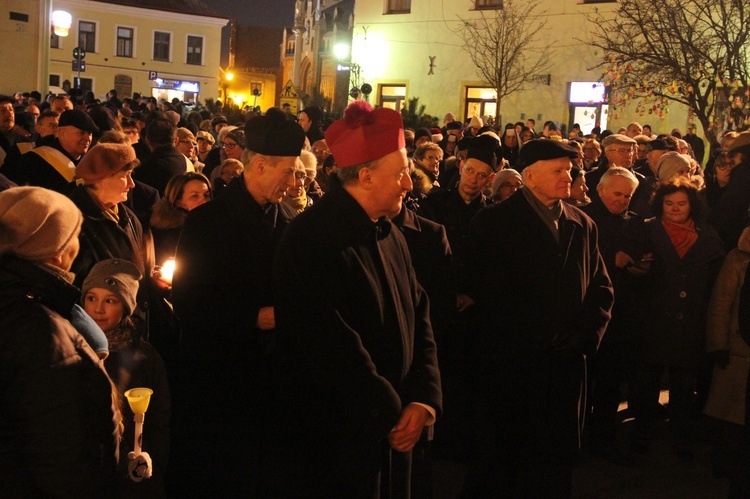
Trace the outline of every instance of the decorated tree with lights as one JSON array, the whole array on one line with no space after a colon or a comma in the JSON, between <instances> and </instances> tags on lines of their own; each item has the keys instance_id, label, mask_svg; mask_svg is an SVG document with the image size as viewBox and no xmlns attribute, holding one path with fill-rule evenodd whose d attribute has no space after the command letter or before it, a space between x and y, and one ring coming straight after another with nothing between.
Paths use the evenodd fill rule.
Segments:
<instances>
[{"instance_id":1,"label":"decorated tree with lights","mask_svg":"<svg viewBox=\"0 0 750 499\"><path fill-rule=\"evenodd\" d=\"M494 10L478 10L478 17L468 18L459 18L461 26L457 33L463 40L465 49L484 81L494 88L497 94L496 109L497 117L500 117L502 100L507 96L543 82L549 83L551 44L544 44L541 34L546 26L546 11L538 11L540 0L522 1L504 1L503 8Z\"/></svg>"},{"instance_id":2,"label":"decorated tree with lights","mask_svg":"<svg viewBox=\"0 0 750 499\"><path fill-rule=\"evenodd\" d=\"M633 105L640 116L652 115L663 117L673 103L683 104L690 109L691 119L699 120L708 139L714 146L717 142L717 133L723 129L743 130L750 127L750 99L748 57L750 37L750 3L746 0L620 0L614 13L599 13L591 15L593 42L589 42L604 53L600 67L604 69L603 80L609 89L610 112L616 118L620 109L628 104Z\"/></svg>"}]
</instances>

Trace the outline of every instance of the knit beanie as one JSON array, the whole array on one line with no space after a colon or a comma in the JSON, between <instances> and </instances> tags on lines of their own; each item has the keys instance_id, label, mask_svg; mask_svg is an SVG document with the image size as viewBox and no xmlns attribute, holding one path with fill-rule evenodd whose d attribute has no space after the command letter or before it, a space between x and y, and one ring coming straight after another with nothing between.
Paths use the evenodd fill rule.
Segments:
<instances>
[{"instance_id":1,"label":"knit beanie","mask_svg":"<svg viewBox=\"0 0 750 499\"><path fill-rule=\"evenodd\" d=\"M67 247L72 239L78 235L83 219L81 212L70 199L54 191L39 187L14 187L0 193L0 254L11 253L28 260L35 261L45 260L58 255Z\"/></svg>"},{"instance_id":2,"label":"knit beanie","mask_svg":"<svg viewBox=\"0 0 750 499\"><path fill-rule=\"evenodd\" d=\"M107 290L114 294L121 300L125 307L127 315L131 315L136 307L136 297L139 286L139 281L142 276L137 267L132 263L128 261L120 259L108 259L97 263L92 269L84 281L82 288L82 300L90 289L95 288L99 288Z\"/></svg>"},{"instance_id":3,"label":"knit beanie","mask_svg":"<svg viewBox=\"0 0 750 499\"><path fill-rule=\"evenodd\" d=\"M670 151L662 155L657 164L656 173L659 181L665 181L681 170L686 168L689 169L691 165L689 157L674 151Z\"/></svg>"},{"instance_id":4,"label":"knit beanie","mask_svg":"<svg viewBox=\"0 0 750 499\"><path fill-rule=\"evenodd\" d=\"M84 156L75 171L75 177L82 180L87 185L97 183L112 175L123 170L127 166L136 160L135 152L132 146L126 144L108 143L99 143L90 149Z\"/></svg>"},{"instance_id":5,"label":"knit beanie","mask_svg":"<svg viewBox=\"0 0 750 499\"><path fill-rule=\"evenodd\" d=\"M484 123L483 121L479 116L475 115L471 118L469 125L469 127L480 128L484 127Z\"/></svg>"}]
</instances>

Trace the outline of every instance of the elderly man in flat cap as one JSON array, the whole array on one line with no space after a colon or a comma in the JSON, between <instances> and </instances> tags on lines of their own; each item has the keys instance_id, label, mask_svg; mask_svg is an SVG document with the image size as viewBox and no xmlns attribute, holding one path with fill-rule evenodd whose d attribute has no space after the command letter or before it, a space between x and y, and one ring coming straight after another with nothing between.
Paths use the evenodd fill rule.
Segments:
<instances>
[{"instance_id":1,"label":"elderly man in flat cap","mask_svg":"<svg viewBox=\"0 0 750 499\"><path fill-rule=\"evenodd\" d=\"M265 115L252 118L245 126L246 147L242 155L244 173L229 184L220 197L191 211L186 219L178 246L173 284L173 304L182 325L181 376L177 391L176 413L173 443L181 497L253 497L257 496L260 435L260 410L264 403L264 353L276 324L271 287L272 260L279 240L296 212L281 201L286 189L294 185L298 160L305 138L302 128L288 119L280 109L272 108Z\"/></svg>"},{"instance_id":2,"label":"elderly man in flat cap","mask_svg":"<svg viewBox=\"0 0 750 499\"><path fill-rule=\"evenodd\" d=\"M348 107L344 117L326 130L326 141L337 161L339 183L317 204L297 217L285 234L274 269L279 333L275 362L277 422L280 428L272 433L277 442L274 475L279 477L268 497L386 497L389 493L408 498L408 468L410 453L426 425L432 424L441 409L441 388L427 298L416 279L404 238L386 216L399 211L403 198L412 187L408 169L402 121L398 112L384 108L374 109L359 100ZM316 289L300 297L299 285L313 282Z\"/></svg>"},{"instance_id":3,"label":"elderly man in flat cap","mask_svg":"<svg viewBox=\"0 0 750 499\"><path fill-rule=\"evenodd\" d=\"M482 318L476 356L481 440L476 443L475 462L466 480L465 497L566 497L571 495L573 461L578 449L580 404L585 358L595 353L608 322L613 301L613 291L597 242L597 228L590 218L578 209L561 201L570 197L571 160L577 156L576 149L556 141L539 139L528 142L521 151L519 161L523 167L524 187L504 202L482 210L474 218L471 225L477 281L476 301Z\"/></svg>"},{"instance_id":4,"label":"elderly man in flat cap","mask_svg":"<svg viewBox=\"0 0 750 499\"><path fill-rule=\"evenodd\" d=\"M19 183L48 188L64 194L70 194L75 186L73 182L75 174L75 169L92 143L92 133L100 130L91 117L82 110L72 109L62 113L59 120L57 137L52 144L38 147L22 155L18 167Z\"/></svg>"}]
</instances>

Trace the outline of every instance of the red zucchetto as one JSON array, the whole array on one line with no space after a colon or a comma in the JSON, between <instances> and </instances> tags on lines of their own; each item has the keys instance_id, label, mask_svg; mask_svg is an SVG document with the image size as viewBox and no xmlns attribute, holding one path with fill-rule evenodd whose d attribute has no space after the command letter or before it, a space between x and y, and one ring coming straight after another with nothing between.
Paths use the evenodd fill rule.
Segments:
<instances>
[{"instance_id":1,"label":"red zucchetto","mask_svg":"<svg viewBox=\"0 0 750 499\"><path fill-rule=\"evenodd\" d=\"M326 142L336 160L336 165L340 168L353 166L373 161L405 147L405 141L403 131L403 123L400 113L394 110L386 108L373 109L367 102L359 100L349 105L345 111L344 118L335 122L326 130L325 137Z\"/></svg>"}]
</instances>

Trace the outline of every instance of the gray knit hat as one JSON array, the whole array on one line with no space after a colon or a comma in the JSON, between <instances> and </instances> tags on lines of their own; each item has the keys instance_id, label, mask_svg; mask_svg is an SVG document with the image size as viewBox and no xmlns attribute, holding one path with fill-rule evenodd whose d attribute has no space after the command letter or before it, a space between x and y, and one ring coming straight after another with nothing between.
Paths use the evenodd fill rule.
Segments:
<instances>
[{"instance_id":1,"label":"gray knit hat","mask_svg":"<svg viewBox=\"0 0 750 499\"><path fill-rule=\"evenodd\" d=\"M108 290L117 296L125 306L127 315L131 315L136 307L136 297L139 286L139 281L142 277L141 273L135 265L127 260L117 259L108 259L98 263L91 269L82 286L82 299L85 297L88 291L93 288L99 288Z\"/></svg>"},{"instance_id":2,"label":"gray knit hat","mask_svg":"<svg viewBox=\"0 0 750 499\"><path fill-rule=\"evenodd\" d=\"M78 235L83 219L81 212L70 199L54 191L39 187L16 187L0 192L0 254L12 253L22 258L33 261L45 260L58 255L67 247L72 239Z\"/></svg>"},{"instance_id":3,"label":"gray knit hat","mask_svg":"<svg viewBox=\"0 0 750 499\"><path fill-rule=\"evenodd\" d=\"M691 166L690 157L674 151L670 151L661 156L657 164L656 173L659 181L666 181L675 174L685 169L689 170Z\"/></svg>"}]
</instances>

